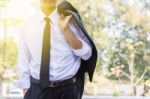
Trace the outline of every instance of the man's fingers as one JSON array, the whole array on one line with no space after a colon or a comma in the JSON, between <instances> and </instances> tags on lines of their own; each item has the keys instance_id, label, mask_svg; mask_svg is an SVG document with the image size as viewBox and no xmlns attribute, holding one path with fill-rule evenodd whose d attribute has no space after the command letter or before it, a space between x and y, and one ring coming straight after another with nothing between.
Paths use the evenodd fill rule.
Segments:
<instances>
[{"instance_id":1,"label":"man's fingers","mask_svg":"<svg viewBox=\"0 0 150 99\"><path fill-rule=\"evenodd\" d=\"M29 89L23 89L23 94L25 95L28 90Z\"/></svg>"},{"instance_id":2,"label":"man's fingers","mask_svg":"<svg viewBox=\"0 0 150 99\"><path fill-rule=\"evenodd\" d=\"M69 15L70 20L73 16L71 15Z\"/></svg>"},{"instance_id":3,"label":"man's fingers","mask_svg":"<svg viewBox=\"0 0 150 99\"><path fill-rule=\"evenodd\" d=\"M62 14L61 13L59 20L59 25L62 30L63 30L67 27L68 27L72 17L72 15L65 16Z\"/></svg>"},{"instance_id":4,"label":"man's fingers","mask_svg":"<svg viewBox=\"0 0 150 99\"><path fill-rule=\"evenodd\" d=\"M72 15L68 15L70 16L67 16L67 20L70 21L72 17Z\"/></svg>"}]
</instances>

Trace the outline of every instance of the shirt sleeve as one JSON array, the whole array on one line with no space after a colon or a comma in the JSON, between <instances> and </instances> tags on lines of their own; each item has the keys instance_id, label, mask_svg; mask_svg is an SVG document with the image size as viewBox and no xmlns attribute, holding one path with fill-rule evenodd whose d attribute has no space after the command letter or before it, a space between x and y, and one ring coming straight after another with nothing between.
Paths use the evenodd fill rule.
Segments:
<instances>
[{"instance_id":1,"label":"shirt sleeve","mask_svg":"<svg viewBox=\"0 0 150 99\"><path fill-rule=\"evenodd\" d=\"M20 32L18 35L18 57L17 68L17 72L19 76L19 79L16 83L16 87L23 89L29 88L30 86L30 71L29 67L30 63L29 65L30 61L30 57L29 52L26 45L24 37L22 33L23 32L25 32L22 27L19 32Z\"/></svg>"},{"instance_id":2,"label":"shirt sleeve","mask_svg":"<svg viewBox=\"0 0 150 99\"><path fill-rule=\"evenodd\" d=\"M75 35L82 43L82 45L83 45L81 49L74 49L72 48L74 55L78 56L79 57L84 60L88 60L91 56L92 55L92 51L91 46L87 38L77 24L73 21L71 21L71 24L70 22L69 26L71 30Z\"/></svg>"}]
</instances>

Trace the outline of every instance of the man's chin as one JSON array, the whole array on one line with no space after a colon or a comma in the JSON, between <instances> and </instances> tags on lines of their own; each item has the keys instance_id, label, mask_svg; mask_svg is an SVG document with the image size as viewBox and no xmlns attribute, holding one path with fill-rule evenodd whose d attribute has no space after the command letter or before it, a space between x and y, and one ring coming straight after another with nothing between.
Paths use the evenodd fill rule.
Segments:
<instances>
[{"instance_id":1,"label":"man's chin","mask_svg":"<svg viewBox=\"0 0 150 99\"><path fill-rule=\"evenodd\" d=\"M56 2L54 1L48 1L44 2L45 5L49 5L56 4Z\"/></svg>"},{"instance_id":2,"label":"man's chin","mask_svg":"<svg viewBox=\"0 0 150 99\"><path fill-rule=\"evenodd\" d=\"M43 6L46 8L50 8L54 6L56 6L56 4L51 2L52 3L45 3Z\"/></svg>"},{"instance_id":3,"label":"man's chin","mask_svg":"<svg viewBox=\"0 0 150 99\"><path fill-rule=\"evenodd\" d=\"M56 2L56 0L43 0L43 2L48 3L52 2Z\"/></svg>"}]
</instances>

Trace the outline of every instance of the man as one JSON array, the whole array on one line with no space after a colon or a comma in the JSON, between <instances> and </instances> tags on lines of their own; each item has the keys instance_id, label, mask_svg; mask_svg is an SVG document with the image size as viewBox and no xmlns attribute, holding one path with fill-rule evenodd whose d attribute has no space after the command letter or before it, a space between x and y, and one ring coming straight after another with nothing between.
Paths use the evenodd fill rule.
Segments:
<instances>
[{"instance_id":1,"label":"man","mask_svg":"<svg viewBox=\"0 0 150 99\"><path fill-rule=\"evenodd\" d=\"M41 10L31 17L28 21L24 23L21 29L20 38L18 48L18 65L19 81L17 84L18 87L23 89L24 95L24 99L80 99L81 97L80 88L76 84L76 78L75 76L80 67L81 63L81 59L83 60L87 60L91 57L92 53L91 45L85 36L81 35L81 30L77 24L73 20L72 15L65 16L63 15L59 15L56 8L56 0L40 0L41 7L40 8Z\"/></svg>"}]
</instances>

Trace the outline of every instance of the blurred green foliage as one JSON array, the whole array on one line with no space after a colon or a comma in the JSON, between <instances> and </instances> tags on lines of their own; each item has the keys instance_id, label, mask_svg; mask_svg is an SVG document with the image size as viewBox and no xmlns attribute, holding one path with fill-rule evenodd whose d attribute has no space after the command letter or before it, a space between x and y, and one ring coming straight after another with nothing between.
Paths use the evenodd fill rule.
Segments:
<instances>
[{"instance_id":1,"label":"blurred green foliage","mask_svg":"<svg viewBox=\"0 0 150 99\"><path fill-rule=\"evenodd\" d=\"M0 61L0 82L4 80L4 78L5 80L4 75L7 69L13 70L16 69L17 57L17 46L13 39L9 38L10 39L1 40L0 43L0 58L1 56Z\"/></svg>"}]
</instances>

